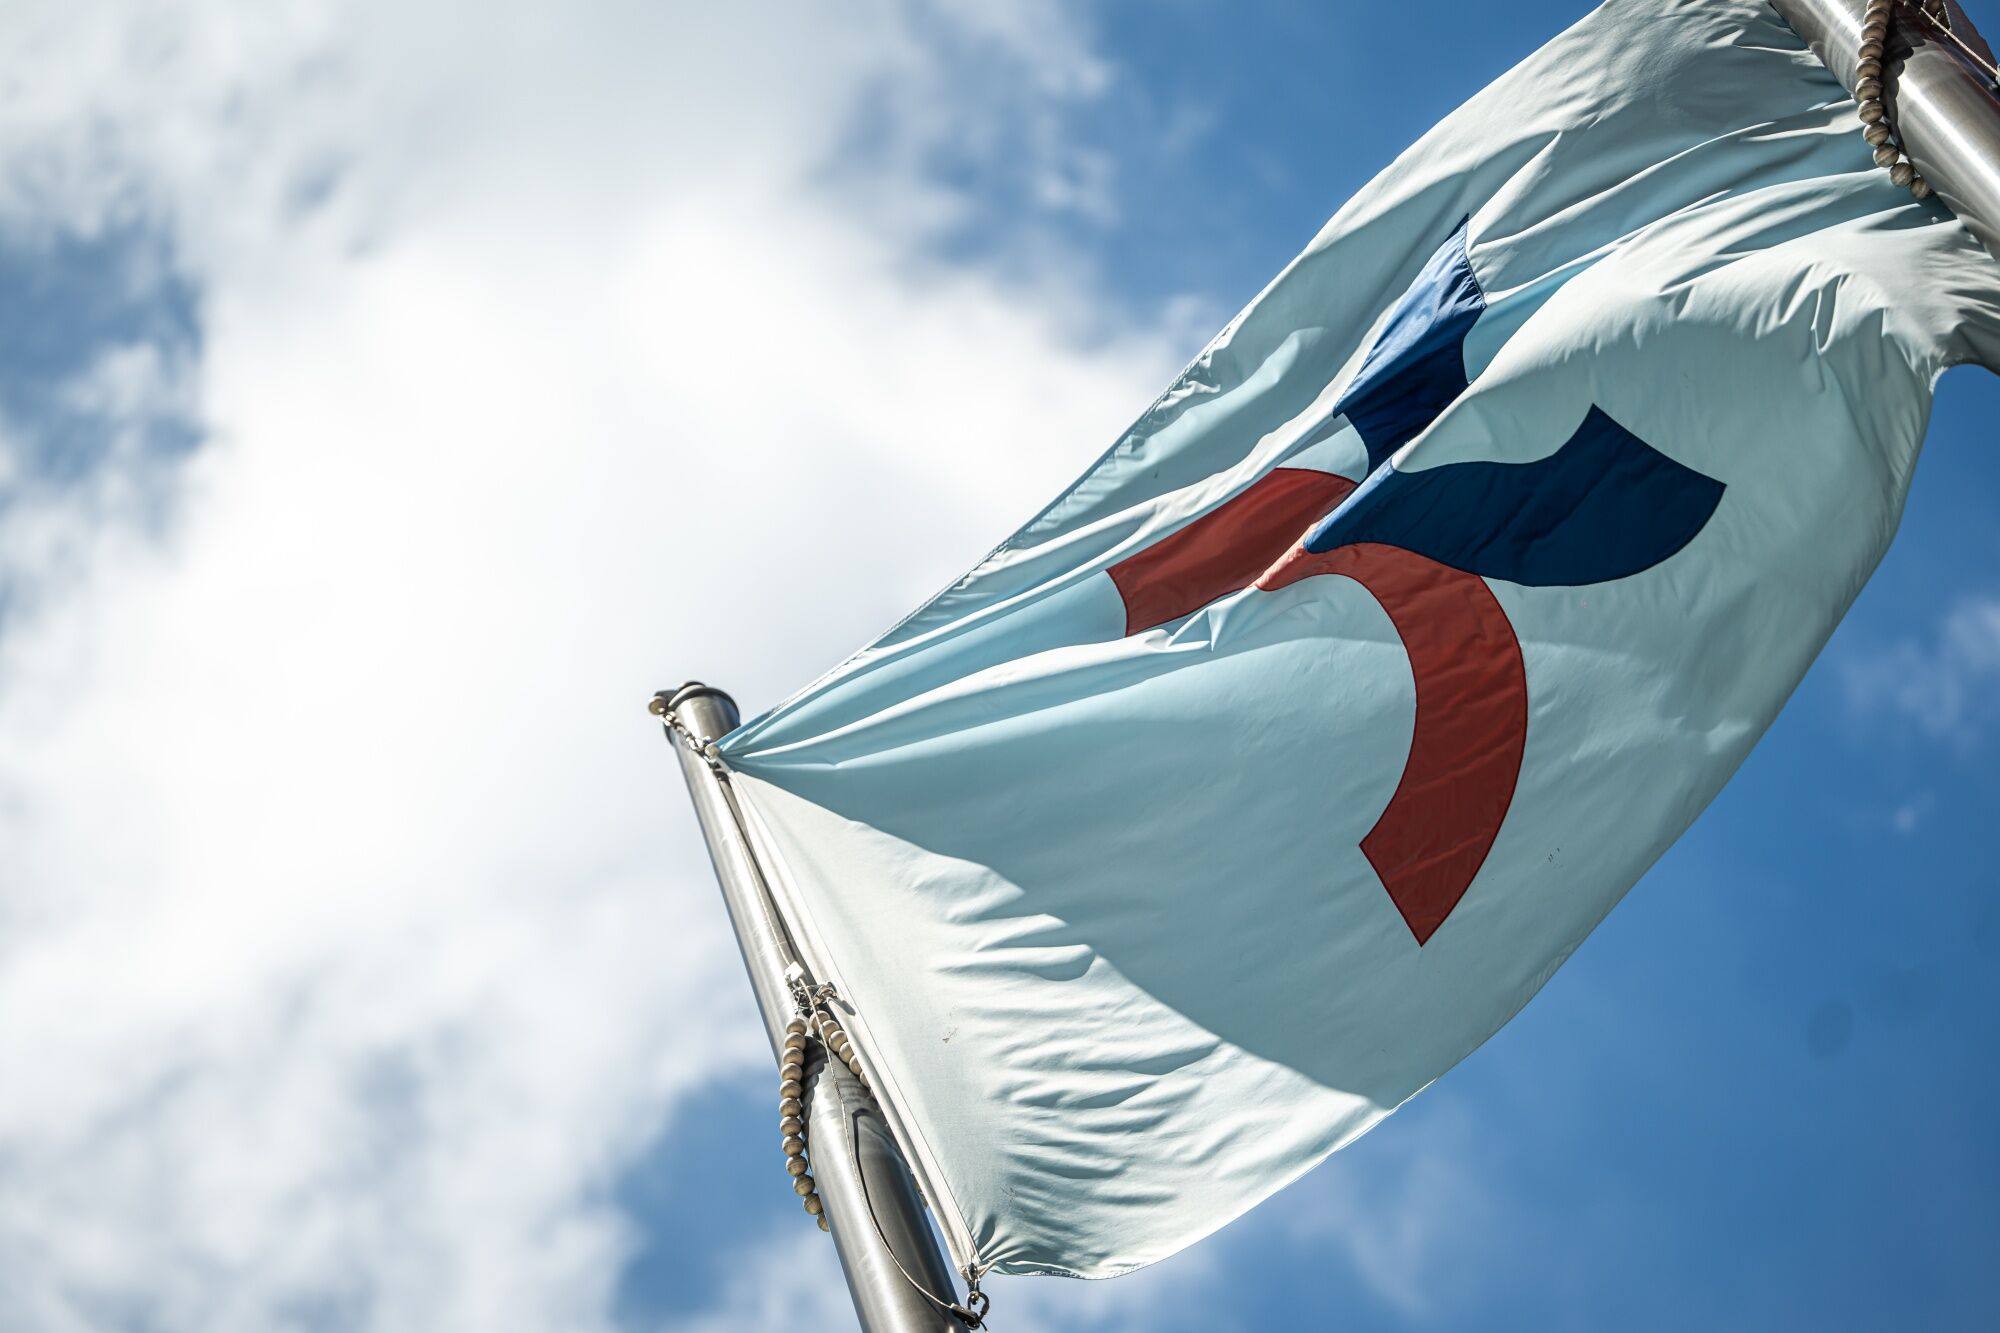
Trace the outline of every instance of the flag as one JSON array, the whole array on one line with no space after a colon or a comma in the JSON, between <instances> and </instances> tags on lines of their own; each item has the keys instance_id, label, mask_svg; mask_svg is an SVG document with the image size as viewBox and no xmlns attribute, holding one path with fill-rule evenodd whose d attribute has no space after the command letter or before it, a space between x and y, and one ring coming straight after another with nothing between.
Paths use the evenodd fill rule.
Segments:
<instances>
[{"instance_id":1,"label":"flag","mask_svg":"<svg viewBox=\"0 0 2000 1333\"><path fill-rule=\"evenodd\" d=\"M814 969L854 1007L849 1027L960 1262L1001 1271L1110 1276L1161 1258L1227 1222L1381 1120L1507 1022L1704 807L1764 732L1884 552L1898 521L1938 374L1989 349L2000 311L2000 270L1941 205L1915 201L1872 163L1849 97L1767 5L1736 0L1612 0L1456 111L1359 193L1076 483L965 575L866 648L720 744L783 910Z\"/></svg>"}]
</instances>

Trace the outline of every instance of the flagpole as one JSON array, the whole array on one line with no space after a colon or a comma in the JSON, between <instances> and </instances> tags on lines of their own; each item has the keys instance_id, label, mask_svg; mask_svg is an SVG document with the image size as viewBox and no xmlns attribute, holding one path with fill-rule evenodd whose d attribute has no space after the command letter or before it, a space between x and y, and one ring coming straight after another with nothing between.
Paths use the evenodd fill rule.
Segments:
<instances>
[{"instance_id":1,"label":"flagpole","mask_svg":"<svg viewBox=\"0 0 2000 1333\"><path fill-rule=\"evenodd\" d=\"M1950 0L1896 1L1883 62L1884 99L1895 133L1916 170L1994 257L2000 258L2000 96L1994 89L1991 52L1958 5ZM1865 0L1772 0L1775 9L1852 94L1855 86Z\"/></svg>"},{"instance_id":2,"label":"flagpole","mask_svg":"<svg viewBox=\"0 0 2000 1333\"><path fill-rule=\"evenodd\" d=\"M878 1110L853 1074L838 1060L827 1060L806 1076L806 1130L812 1176L863 1333L955 1333L965 1325L916 1288L919 1283L945 1302L956 1300L951 1270L939 1248L912 1175ZM799 958L741 822L725 775L689 743L675 746L774 1056L783 1049L787 1025L796 1015L789 973ZM692 682L675 692L656 695L653 711L667 723L671 740L677 727L699 742L721 737L739 723L738 709L726 693ZM772 1118L772 1188L787 1178L779 1170L777 1115ZM802 1213L798 1225L812 1225Z\"/></svg>"}]
</instances>

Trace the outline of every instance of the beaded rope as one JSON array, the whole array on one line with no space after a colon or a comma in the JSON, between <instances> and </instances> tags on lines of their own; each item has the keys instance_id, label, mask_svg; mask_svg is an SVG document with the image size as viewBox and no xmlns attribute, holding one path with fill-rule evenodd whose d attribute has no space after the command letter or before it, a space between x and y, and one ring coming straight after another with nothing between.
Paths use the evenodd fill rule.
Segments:
<instances>
[{"instance_id":1,"label":"beaded rope","mask_svg":"<svg viewBox=\"0 0 2000 1333\"><path fill-rule=\"evenodd\" d=\"M1863 138L1872 146L1875 164L1888 169L1893 184L1906 188L1920 201L1931 195L1931 187L1905 155L1891 123L1883 97L1883 60L1895 0L1869 0L1863 19L1854 91L1858 103L1857 114L1864 125Z\"/></svg>"},{"instance_id":2,"label":"beaded rope","mask_svg":"<svg viewBox=\"0 0 2000 1333\"><path fill-rule=\"evenodd\" d=\"M829 1008L801 987L798 1000L803 1014L789 1022L780 1058L780 1128L786 1169L805 1210L824 1232L829 1227L808 1164L804 1102L805 1075L809 1066L830 1055L845 1064L866 1094L873 1091L850 1039Z\"/></svg>"},{"instance_id":3,"label":"beaded rope","mask_svg":"<svg viewBox=\"0 0 2000 1333\"><path fill-rule=\"evenodd\" d=\"M823 1231L829 1229L823 1205L807 1166L803 1094L805 1069L808 1059L806 1022L795 1017L787 1027L780 1068L780 1126L786 1171L793 1179L793 1187L805 1210Z\"/></svg>"}]
</instances>

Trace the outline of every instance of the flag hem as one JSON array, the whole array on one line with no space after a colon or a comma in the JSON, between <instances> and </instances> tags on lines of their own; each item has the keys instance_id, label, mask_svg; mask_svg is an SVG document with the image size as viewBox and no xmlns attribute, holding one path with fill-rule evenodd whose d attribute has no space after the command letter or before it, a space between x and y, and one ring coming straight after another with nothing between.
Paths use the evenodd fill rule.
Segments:
<instances>
[{"instance_id":1,"label":"flag hem","mask_svg":"<svg viewBox=\"0 0 2000 1333\"><path fill-rule=\"evenodd\" d=\"M863 1053L883 1118L937 1219L953 1261L961 1275L981 1275L993 1267L982 1260L961 1209L915 1119L901 1109L894 1068L882 1057L882 1048L872 1037L865 1008L856 1003L843 1018L843 1025ZM815 978L829 983L852 1004L855 998L794 888L791 871L780 854L754 797L761 780L731 769L750 842L764 870L774 904Z\"/></svg>"}]
</instances>

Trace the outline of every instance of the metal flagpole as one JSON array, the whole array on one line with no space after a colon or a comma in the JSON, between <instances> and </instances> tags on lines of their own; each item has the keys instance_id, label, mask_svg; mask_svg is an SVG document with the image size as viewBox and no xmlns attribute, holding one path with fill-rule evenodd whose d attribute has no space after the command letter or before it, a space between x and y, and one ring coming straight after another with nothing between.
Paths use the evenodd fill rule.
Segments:
<instances>
[{"instance_id":1,"label":"metal flagpole","mask_svg":"<svg viewBox=\"0 0 2000 1333\"><path fill-rule=\"evenodd\" d=\"M1991 51L1953 0L1896 0L1882 59L1882 97L1897 138L1918 173L1996 258L2000 258L2000 93L1995 90ZM1774 7L1850 92L1855 92L1866 0L1772 0Z\"/></svg>"},{"instance_id":2,"label":"metal flagpole","mask_svg":"<svg viewBox=\"0 0 2000 1333\"><path fill-rule=\"evenodd\" d=\"M840 1059L828 1059L806 1074L806 1137L810 1145L810 1170L863 1333L956 1333L966 1322L941 1304L956 1299L951 1270L939 1248L912 1175L872 1099ZM697 747L734 729L740 713L727 693L692 682L677 691L656 696L651 710L687 742L675 747L774 1054L782 1051L788 1025L797 1014L792 985L800 960L747 837L725 771L702 754Z\"/></svg>"}]
</instances>

